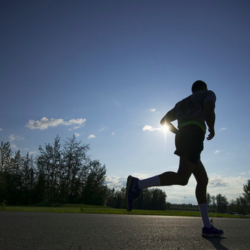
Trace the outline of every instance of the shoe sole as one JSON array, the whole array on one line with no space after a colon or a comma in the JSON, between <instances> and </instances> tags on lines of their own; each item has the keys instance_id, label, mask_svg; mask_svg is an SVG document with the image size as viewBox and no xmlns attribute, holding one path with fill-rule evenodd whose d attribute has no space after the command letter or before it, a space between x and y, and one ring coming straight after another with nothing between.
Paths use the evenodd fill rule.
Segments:
<instances>
[{"instance_id":1,"label":"shoe sole","mask_svg":"<svg viewBox=\"0 0 250 250\"><path fill-rule=\"evenodd\" d=\"M209 238L219 237L223 235L225 233L220 233L222 234L202 234L202 237Z\"/></svg>"},{"instance_id":2,"label":"shoe sole","mask_svg":"<svg viewBox=\"0 0 250 250\"><path fill-rule=\"evenodd\" d=\"M132 210L133 209L129 209L129 202L128 197L129 185L130 187L132 177L130 176L129 175L127 179L126 192L126 207L128 212L131 212Z\"/></svg>"}]
</instances>

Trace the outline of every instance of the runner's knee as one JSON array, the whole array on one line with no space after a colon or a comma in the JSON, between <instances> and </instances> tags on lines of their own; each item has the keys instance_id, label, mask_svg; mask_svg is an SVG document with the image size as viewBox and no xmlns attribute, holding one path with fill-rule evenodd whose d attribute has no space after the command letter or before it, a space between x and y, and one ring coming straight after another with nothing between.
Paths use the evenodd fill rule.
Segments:
<instances>
[{"instance_id":1,"label":"runner's knee","mask_svg":"<svg viewBox=\"0 0 250 250\"><path fill-rule=\"evenodd\" d=\"M184 186L188 184L189 178L183 177L181 178L180 179L180 183L178 183L182 186Z\"/></svg>"},{"instance_id":2,"label":"runner's knee","mask_svg":"<svg viewBox=\"0 0 250 250\"><path fill-rule=\"evenodd\" d=\"M209 180L207 176L201 179L197 180L197 184L200 186L202 186L207 187Z\"/></svg>"}]
</instances>

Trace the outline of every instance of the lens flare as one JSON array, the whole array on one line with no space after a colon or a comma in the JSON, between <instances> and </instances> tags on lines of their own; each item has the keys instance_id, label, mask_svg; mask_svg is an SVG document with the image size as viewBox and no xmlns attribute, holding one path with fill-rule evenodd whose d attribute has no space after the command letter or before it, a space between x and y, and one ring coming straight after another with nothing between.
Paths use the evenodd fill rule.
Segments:
<instances>
[{"instance_id":1,"label":"lens flare","mask_svg":"<svg viewBox=\"0 0 250 250\"><path fill-rule=\"evenodd\" d=\"M168 131L169 133L169 126L165 125L163 126L162 127L162 131L166 134Z\"/></svg>"}]
</instances>

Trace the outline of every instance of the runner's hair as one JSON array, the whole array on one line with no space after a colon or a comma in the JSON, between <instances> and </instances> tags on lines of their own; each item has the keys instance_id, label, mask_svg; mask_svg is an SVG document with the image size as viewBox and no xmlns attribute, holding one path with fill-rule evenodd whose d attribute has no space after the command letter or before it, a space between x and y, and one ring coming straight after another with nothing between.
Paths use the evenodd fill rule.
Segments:
<instances>
[{"instance_id":1,"label":"runner's hair","mask_svg":"<svg viewBox=\"0 0 250 250\"><path fill-rule=\"evenodd\" d=\"M207 89L207 85L204 81L200 80L198 80L194 82L192 86L192 91L193 93L199 91L201 87L205 86Z\"/></svg>"}]
</instances>

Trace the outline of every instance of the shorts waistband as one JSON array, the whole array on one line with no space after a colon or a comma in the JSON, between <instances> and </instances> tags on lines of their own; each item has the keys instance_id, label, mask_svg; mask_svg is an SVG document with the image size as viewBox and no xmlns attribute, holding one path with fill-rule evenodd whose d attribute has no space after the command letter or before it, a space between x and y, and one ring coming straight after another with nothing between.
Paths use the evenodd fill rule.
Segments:
<instances>
[{"instance_id":1,"label":"shorts waistband","mask_svg":"<svg viewBox=\"0 0 250 250\"><path fill-rule=\"evenodd\" d=\"M178 125L179 128L181 128L188 125L196 125L200 127L203 131L205 134L206 132L206 126L203 124L197 121L188 121L186 122L185 122L181 124Z\"/></svg>"}]
</instances>

